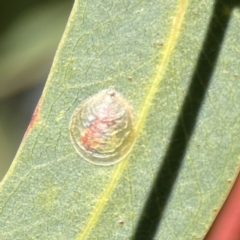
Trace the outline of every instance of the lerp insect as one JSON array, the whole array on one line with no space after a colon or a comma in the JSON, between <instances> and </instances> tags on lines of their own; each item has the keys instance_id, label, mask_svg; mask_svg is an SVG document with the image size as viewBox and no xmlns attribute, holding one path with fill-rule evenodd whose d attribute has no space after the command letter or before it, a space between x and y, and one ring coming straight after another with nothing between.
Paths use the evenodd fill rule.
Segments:
<instances>
[{"instance_id":1,"label":"lerp insect","mask_svg":"<svg viewBox=\"0 0 240 240\"><path fill-rule=\"evenodd\" d=\"M70 123L70 134L72 142L77 152L86 160L97 165L110 165L120 161L130 152L133 146L135 138L134 117L133 109L126 99L112 87L110 87L87 99L75 110Z\"/></svg>"}]
</instances>

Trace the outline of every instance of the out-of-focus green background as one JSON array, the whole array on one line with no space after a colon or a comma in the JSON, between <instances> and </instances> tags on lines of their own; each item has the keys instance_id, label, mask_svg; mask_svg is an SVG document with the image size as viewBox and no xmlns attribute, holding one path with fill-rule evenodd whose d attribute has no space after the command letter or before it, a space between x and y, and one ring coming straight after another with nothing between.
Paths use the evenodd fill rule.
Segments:
<instances>
[{"instance_id":1,"label":"out-of-focus green background","mask_svg":"<svg viewBox=\"0 0 240 240\"><path fill-rule=\"evenodd\" d=\"M64 30L73 4L73 0L2 0L0 3L0 181L1 181L9 167L17 151L42 91L52 63L54 55Z\"/></svg>"}]
</instances>

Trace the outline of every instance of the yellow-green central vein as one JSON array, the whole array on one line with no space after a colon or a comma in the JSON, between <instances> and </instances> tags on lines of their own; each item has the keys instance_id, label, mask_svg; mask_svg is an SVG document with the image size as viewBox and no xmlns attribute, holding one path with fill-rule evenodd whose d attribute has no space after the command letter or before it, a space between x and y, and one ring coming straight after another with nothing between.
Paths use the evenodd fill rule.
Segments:
<instances>
[{"instance_id":1,"label":"yellow-green central vein","mask_svg":"<svg viewBox=\"0 0 240 240\"><path fill-rule=\"evenodd\" d=\"M169 37L165 45L166 46L163 52L162 57L160 60L160 64L156 70L156 74L153 78L152 84L147 93L140 112L136 128L137 136L138 136L143 128L145 122L147 117L150 110L151 104L154 98L160 83L163 78L166 69L170 59L172 53L176 45L180 32L183 22L185 12L186 13L188 2L188 0L179 0L176 13L174 17L173 22L169 36ZM98 202L94 208L94 209L87 221L85 227L82 229L77 238L79 240L85 240L88 236L90 232L97 223L100 216L109 198L116 186L120 178L122 173L126 167L128 163L127 159L124 159L117 165L114 171L110 181L106 187L102 194L99 198Z\"/></svg>"}]
</instances>

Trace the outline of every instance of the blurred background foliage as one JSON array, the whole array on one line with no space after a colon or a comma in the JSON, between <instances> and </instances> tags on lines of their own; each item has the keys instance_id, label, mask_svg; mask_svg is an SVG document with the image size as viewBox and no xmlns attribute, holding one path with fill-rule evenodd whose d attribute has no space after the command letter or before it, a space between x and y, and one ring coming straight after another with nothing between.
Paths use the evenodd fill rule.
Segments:
<instances>
[{"instance_id":1,"label":"blurred background foliage","mask_svg":"<svg viewBox=\"0 0 240 240\"><path fill-rule=\"evenodd\" d=\"M14 157L29 123L34 110L42 91L49 72L58 45L66 25L74 0L2 0L0 2L0 181L1 181L9 167Z\"/></svg>"}]
</instances>

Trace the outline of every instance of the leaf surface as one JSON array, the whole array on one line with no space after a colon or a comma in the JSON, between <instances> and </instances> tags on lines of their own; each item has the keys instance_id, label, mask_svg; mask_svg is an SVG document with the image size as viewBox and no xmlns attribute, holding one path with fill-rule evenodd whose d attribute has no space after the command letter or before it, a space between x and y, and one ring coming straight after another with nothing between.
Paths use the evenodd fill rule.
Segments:
<instances>
[{"instance_id":1,"label":"leaf surface","mask_svg":"<svg viewBox=\"0 0 240 240\"><path fill-rule=\"evenodd\" d=\"M234 1L227 6L224 1L207 1L201 2L193 0L147 1L84 1L76 1L65 32L56 55L49 78L28 130L12 166L1 185L0 192L0 239L118 239L202 239L224 201L239 170L240 115L239 72L239 46L240 34L237 30L240 23L240 13ZM131 102L136 114L137 139L134 147L129 155L119 163L109 167L97 166L85 161L74 149L69 136L69 123L74 110L87 98L112 85Z\"/></svg>"}]
</instances>

